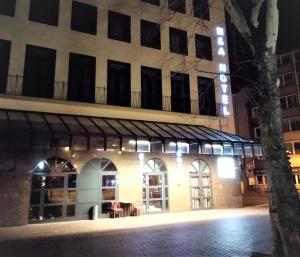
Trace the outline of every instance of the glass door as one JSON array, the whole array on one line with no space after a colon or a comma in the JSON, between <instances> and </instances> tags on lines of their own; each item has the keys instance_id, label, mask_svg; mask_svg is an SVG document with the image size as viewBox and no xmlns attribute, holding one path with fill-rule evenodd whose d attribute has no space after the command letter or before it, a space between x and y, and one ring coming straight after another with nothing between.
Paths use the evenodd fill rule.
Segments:
<instances>
[{"instance_id":1,"label":"glass door","mask_svg":"<svg viewBox=\"0 0 300 257\"><path fill-rule=\"evenodd\" d=\"M166 182L166 178L165 174L149 173L144 175L143 180L143 202L144 212L147 213L156 212L160 212L165 210L168 209L168 192Z\"/></svg>"}]
</instances>

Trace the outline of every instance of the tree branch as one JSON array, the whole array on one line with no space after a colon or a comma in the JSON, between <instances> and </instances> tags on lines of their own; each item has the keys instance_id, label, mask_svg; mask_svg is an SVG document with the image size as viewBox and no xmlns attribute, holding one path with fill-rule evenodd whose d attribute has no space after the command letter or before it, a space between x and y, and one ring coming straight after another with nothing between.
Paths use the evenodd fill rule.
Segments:
<instances>
[{"instance_id":1,"label":"tree branch","mask_svg":"<svg viewBox=\"0 0 300 257\"><path fill-rule=\"evenodd\" d=\"M254 45L252 41L252 36L251 31L248 25L246 18L243 13L241 9L231 0L223 0L225 9L229 14L233 23L242 36L246 41L250 47L253 54L254 56L255 54L255 49Z\"/></svg>"},{"instance_id":2,"label":"tree branch","mask_svg":"<svg viewBox=\"0 0 300 257\"><path fill-rule=\"evenodd\" d=\"M277 4L278 0L267 0L267 11L266 15L267 19L265 20L267 21L266 26L266 49L270 48L271 49L273 53L275 53L278 36L279 18L279 14Z\"/></svg>"},{"instance_id":3,"label":"tree branch","mask_svg":"<svg viewBox=\"0 0 300 257\"><path fill-rule=\"evenodd\" d=\"M252 0L253 8L252 6L251 15L250 21L252 25L256 28L259 26L258 18L260 10L262 5L265 0Z\"/></svg>"}]
</instances>

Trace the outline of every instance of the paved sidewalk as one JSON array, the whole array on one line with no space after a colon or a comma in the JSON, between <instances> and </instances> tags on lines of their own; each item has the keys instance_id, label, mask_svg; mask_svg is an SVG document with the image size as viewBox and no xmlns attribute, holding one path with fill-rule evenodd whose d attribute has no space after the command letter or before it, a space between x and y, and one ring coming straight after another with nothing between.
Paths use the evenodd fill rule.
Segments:
<instances>
[{"instance_id":1,"label":"paved sidewalk","mask_svg":"<svg viewBox=\"0 0 300 257\"><path fill-rule=\"evenodd\" d=\"M267 209L263 207L251 207L251 208L216 210L209 210L179 213L170 213L147 215L136 217L129 217L113 219L100 219L96 221L79 221L37 224L15 227L0 228L0 257L104 257L131 257L144 256L171 257L175 256L194 257L198 256L209 257L258 257L269 256L271 249L271 236Z\"/></svg>"}]
</instances>

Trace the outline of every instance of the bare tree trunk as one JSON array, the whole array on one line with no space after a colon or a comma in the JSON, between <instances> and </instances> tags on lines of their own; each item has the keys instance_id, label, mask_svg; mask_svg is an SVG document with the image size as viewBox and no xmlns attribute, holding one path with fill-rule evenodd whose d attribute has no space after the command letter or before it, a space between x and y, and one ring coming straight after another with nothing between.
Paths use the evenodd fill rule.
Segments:
<instances>
[{"instance_id":1,"label":"bare tree trunk","mask_svg":"<svg viewBox=\"0 0 300 257\"><path fill-rule=\"evenodd\" d=\"M300 257L300 204L297 191L295 187L289 162L284 145L282 127L280 102L279 99L279 83L277 80L277 67L276 56L272 48L265 48L262 52L259 62L260 71L258 92L259 94L259 106L261 114L260 120L262 135L262 142L265 154L267 174L267 178L270 216L273 235L273 257Z\"/></svg>"}]
</instances>

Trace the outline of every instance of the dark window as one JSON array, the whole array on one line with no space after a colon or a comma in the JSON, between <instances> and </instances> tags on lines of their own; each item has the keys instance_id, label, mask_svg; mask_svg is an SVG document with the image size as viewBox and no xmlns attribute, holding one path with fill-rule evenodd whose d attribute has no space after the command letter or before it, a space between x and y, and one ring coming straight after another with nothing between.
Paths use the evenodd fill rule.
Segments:
<instances>
[{"instance_id":1,"label":"dark window","mask_svg":"<svg viewBox=\"0 0 300 257\"><path fill-rule=\"evenodd\" d=\"M160 4L160 0L142 0L140 1L144 2L155 5L159 6Z\"/></svg>"},{"instance_id":2,"label":"dark window","mask_svg":"<svg viewBox=\"0 0 300 257\"><path fill-rule=\"evenodd\" d=\"M115 12L109 10L108 15L108 36L109 38L127 42L131 42L131 20L130 16Z\"/></svg>"},{"instance_id":3,"label":"dark window","mask_svg":"<svg viewBox=\"0 0 300 257\"><path fill-rule=\"evenodd\" d=\"M162 74L160 69L158 69L147 67L142 66L141 69L141 89L142 95L141 93L142 108L151 109L161 110L162 108Z\"/></svg>"},{"instance_id":4,"label":"dark window","mask_svg":"<svg viewBox=\"0 0 300 257\"><path fill-rule=\"evenodd\" d=\"M108 60L108 72L107 95L107 104L114 105L122 106L126 106L130 107L131 105L131 91L130 93L131 87L130 64L116 61Z\"/></svg>"},{"instance_id":5,"label":"dark window","mask_svg":"<svg viewBox=\"0 0 300 257\"><path fill-rule=\"evenodd\" d=\"M69 82L68 89L68 100L86 102L94 103L95 99L95 80L96 62L96 58L91 56L84 55L72 53L70 53L69 66L69 74L68 78Z\"/></svg>"},{"instance_id":6,"label":"dark window","mask_svg":"<svg viewBox=\"0 0 300 257\"><path fill-rule=\"evenodd\" d=\"M199 58L208 60L212 60L212 53L211 38L209 37L197 34L195 35L196 51L196 57Z\"/></svg>"},{"instance_id":7,"label":"dark window","mask_svg":"<svg viewBox=\"0 0 300 257\"><path fill-rule=\"evenodd\" d=\"M13 17L15 14L15 8L16 0L0 0L0 15L5 15Z\"/></svg>"},{"instance_id":8,"label":"dark window","mask_svg":"<svg viewBox=\"0 0 300 257\"><path fill-rule=\"evenodd\" d=\"M0 82L0 93L5 93L6 91L7 79L8 75L9 63L11 46L11 42L6 40L0 40Z\"/></svg>"},{"instance_id":9,"label":"dark window","mask_svg":"<svg viewBox=\"0 0 300 257\"><path fill-rule=\"evenodd\" d=\"M209 1L207 0L193 0L193 5L194 15L195 17L203 19L208 20L210 19L209 6Z\"/></svg>"},{"instance_id":10,"label":"dark window","mask_svg":"<svg viewBox=\"0 0 300 257\"><path fill-rule=\"evenodd\" d=\"M84 32L90 34L96 35L97 33L97 7L79 2L75 1L73 1L72 6L72 14L71 29L77 31Z\"/></svg>"},{"instance_id":11,"label":"dark window","mask_svg":"<svg viewBox=\"0 0 300 257\"><path fill-rule=\"evenodd\" d=\"M47 48L40 47L28 45L26 46L25 65L24 72L23 91L23 95L28 96L36 97L51 98L53 97L53 93L55 74L56 50Z\"/></svg>"},{"instance_id":12,"label":"dark window","mask_svg":"<svg viewBox=\"0 0 300 257\"><path fill-rule=\"evenodd\" d=\"M187 32L179 29L173 28L170 27L169 29L170 51L176 53L181 54L188 55L187 36Z\"/></svg>"},{"instance_id":13,"label":"dark window","mask_svg":"<svg viewBox=\"0 0 300 257\"><path fill-rule=\"evenodd\" d=\"M161 41L160 28L160 24L151 22L145 20L141 20L141 45L144 46L159 49L161 49Z\"/></svg>"},{"instance_id":14,"label":"dark window","mask_svg":"<svg viewBox=\"0 0 300 257\"><path fill-rule=\"evenodd\" d=\"M214 80L209 78L202 77L198 77L198 89L199 107L199 111L201 115L205 115L216 116L216 106L215 93Z\"/></svg>"},{"instance_id":15,"label":"dark window","mask_svg":"<svg viewBox=\"0 0 300 257\"><path fill-rule=\"evenodd\" d=\"M30 9L29 20L46 24L56 26L58 25L59 7L59 0L31 0L30 3Z\"/></svg>"},{"instance_id":16,"label":"dark window","mask_svg":"<svg viewBox=\"0 0 300 257\"><path fill-rule=\"evenodd\" d=\"M185 0L168 0L168 3L169 9L174 11L182 13L186 13L186 5Z\"/></svg>"},{"instance_id":17,"label":"dark window","mask_svg":"<svg viewBox=\"0 0 300 257\"><path fill-rule=\"evenodd\" d=\"M294 145L295 150L295 154L300 154L300 143L299 142L295 142Z\"/></svg>"},{"instance_id":18,"label":"dark window","mask_svg":"<svg viewBox=\"0 0 300 257\"><path fill-rule=\"evenodd\" d=\"M177 112L191 113L190 112L190 96L189 79L189 75L187 74L171 72L171 101L172 111Z\"/></svg>"}]
</instances>

